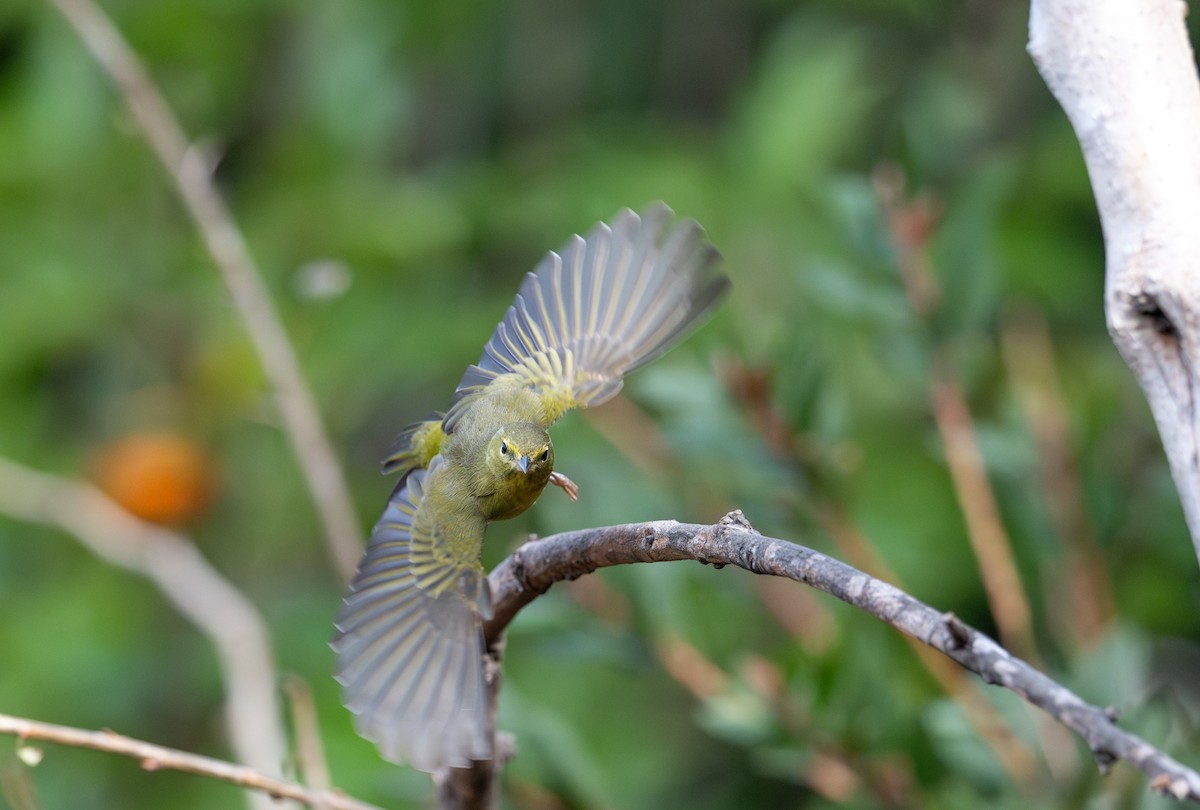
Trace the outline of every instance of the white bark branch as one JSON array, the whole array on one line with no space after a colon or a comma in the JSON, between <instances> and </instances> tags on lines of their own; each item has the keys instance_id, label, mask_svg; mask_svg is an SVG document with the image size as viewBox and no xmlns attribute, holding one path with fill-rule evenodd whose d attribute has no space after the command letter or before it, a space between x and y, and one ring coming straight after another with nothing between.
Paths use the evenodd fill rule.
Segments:
<instances>
[{"instance_id":1,"label":"white bark branch","mask_svg":"<svg viewBox=\"0 0 1200 810\"><path fill-rule=\"evenodd\" d=\"M1188 7L1180 0L1032 0L1028 49L1044 80L1071 120L1082 148L1103 227L1106 252L1106 309L1109 332L1145 393L1159 430L1198 555L1200 551L1200 280L1195 266L1200 260L1200 147L1200 84L1184 21Z\"/></svg>"}]
</instances>

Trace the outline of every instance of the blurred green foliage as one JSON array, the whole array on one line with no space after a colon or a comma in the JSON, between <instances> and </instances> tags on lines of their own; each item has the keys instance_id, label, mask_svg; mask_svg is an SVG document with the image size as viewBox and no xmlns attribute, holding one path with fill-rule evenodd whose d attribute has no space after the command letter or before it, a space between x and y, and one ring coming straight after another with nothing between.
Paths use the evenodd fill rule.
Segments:
<instances>
[{"instance_id":1,"label":"blurred green foliage","mask_svg":"<svg viewBox=\"0 0 1200 810\"><path fill-rule=\"evenodd\" d=\"M630 381L624 408L567 418L554 434L561 466L584 490L577 506L552 493L520 520L491 528L489 564L528 534L653 518L710 521L736 506L760 529L863 564L862 551L919 598L996 633L930 404L935 373L961 386L1032 613L1038 657L1050 673L1195 767L1200 760L1200 574L1146 405L1104 332L1102 241L1078 145L1024 53L1026 4L924 0L659 0L479 2L112 0L105 7L147 64L187 129L217 159L216 173L281 309L353 486L365 530L389 493L375 466L394 431L444 404L540 253L620 207L660 199L704 224L724 254L735 291L711 325ZM267 615L281 667L312 683L336 785L385 807L421 806L431 793L427 777L382 763L339 705L327 642L340 596L316 520L246 337L194 231L124 108L63 20L39 1L9 0L0 18L0 454L61 475L89 475L100 447L127 434L162 430L193 438L214 459L220 483L213 504L187 527L197 544ZM979 689L1028 761L1017 776L898 634L833 600L734 571L679 564L614 569L548 593L510 629L500 726L517 734L520 753L505 775L508 807L1007 807L1151 808L1162 804L1128 765L1101 781L1086 751L1008 693ZM0 710L228 757L220 725L221 685L211 649L150 585L98 561L60 532L0 518ZM237 807L235 789L93 753L54 748L30 774L46 808ZM1088 628L1074 594L1102 609ZM16 765L0 739L0 769Z\"/></svg>"}]
</instances>

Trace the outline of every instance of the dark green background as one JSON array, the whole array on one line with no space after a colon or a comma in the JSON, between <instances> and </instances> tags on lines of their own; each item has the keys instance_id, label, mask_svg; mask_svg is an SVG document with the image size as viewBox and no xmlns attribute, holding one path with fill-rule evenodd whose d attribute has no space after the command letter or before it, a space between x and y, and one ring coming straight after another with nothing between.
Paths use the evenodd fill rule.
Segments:
<instances>
[{"instance_id":1,"label":"dark green background","mask_svg":"<svg viewBox=\"0 0 1200 810\"><path fill-rule=\"evenodd\" d=\"M713 0L444 2L230 0L114 1L104 5L147 64L189 133L221 158L216 174L276 299L352 485L364 531L379 514L390 486L375 470L394 431L445 403L466 364L474 360L524 274L545 251L620 207L661 199L704 224L723 253L735 290L714 320L679 349L632 378L625 390L669 451L641 465L575 413L555 430L558 465L583 487L579 505L552 491L523 518L490 529L489 565L528 534L653 518L710 521L737 506L763 531L846 557L827 529L832 515L857 531L915 596L995 633L929 402L935 354L963 388L1033 614L1040 658L1050 673L1188 763L1200 764L1200 573L1147 407L1104 331L1102 240L1077 142L1024 52L1027 5L1007 2ZM164 428L197 438L219 462L220 497L188 530L197 544L267 615L281 668L312 684L336 785L385 807L420 806L431 792L427 777L382 763L339 705L327 643L340 595L312 508L246 338L193 228L125 110L67 25L46 4L13 0L0 5L0 454L61 475L85 474L97 448L129 432ZM521 746L504 783L512 807L886 807L1139 808L1163 806L1128 765L1101 781L1082 745L1065 742L1012 694L985 691L1033 759L1030 777L1015 781L898 635L875 620L795 585L769 588L743 572L677 564L615 569L543 597L512 626L500 720ZM98 728L224 757L219 676L209 646L145 581L99 562L61 532L0 517L0 712ZM203 808L240 806L237 789L99 754L52 747L31 775L46 808ZM912 311L871 179L882 164L897 166L941 218L925 247L942 297L927 318ZM1050 478L1079 487L1079 502L1044 482L1048 459L1001 338L1034 334L1049 329L1069 467ZM1090 643L1072 633L1068 544L1055 510L1078 506L1114 595L1116 615ZM774 435L731 389L739 367L769 373ZM663 649L683 643L716 670L680 665L713 687L702 699L665 670ZM348 290L326 299L305 292L313 264L329 260L350 274ZM642 431L611 410L606 422L646 447ZM0 765L14 768L10 744L0 739Z\"/></svg>"}]
</instances>

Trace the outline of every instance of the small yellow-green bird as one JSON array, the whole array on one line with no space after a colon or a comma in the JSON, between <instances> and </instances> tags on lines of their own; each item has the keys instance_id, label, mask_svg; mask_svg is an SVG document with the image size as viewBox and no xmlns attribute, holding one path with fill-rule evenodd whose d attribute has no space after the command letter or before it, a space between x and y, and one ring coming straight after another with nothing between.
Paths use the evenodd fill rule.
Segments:
<instances>
[{"instance_id":1,"label":"small yellow-green bird","mask_svg":"<svg viewBox=\"0 0 1200 810\"><path fill-rule=\"evenodd\" d=\"M377 743L383 757L431 772L493 757L484 677L482 620L491 616L490 590L479 558L487 523L520 515L551 482L575 499L579 489L554 468L554 450L547 428L569 410L601 404L620 391L624 375L662 354L694 327L728 289L728 279L714 271L719 256L695 221L676 221L671 210L659 202L639 215L627 209L548 255L524 280L515 300L489 340L478 364L467 368L444 418L412 425L399 436L384 463L384 471L402 474L370 541L336 622L337 677L360 734Z\"/></svg>"}]
</instances>

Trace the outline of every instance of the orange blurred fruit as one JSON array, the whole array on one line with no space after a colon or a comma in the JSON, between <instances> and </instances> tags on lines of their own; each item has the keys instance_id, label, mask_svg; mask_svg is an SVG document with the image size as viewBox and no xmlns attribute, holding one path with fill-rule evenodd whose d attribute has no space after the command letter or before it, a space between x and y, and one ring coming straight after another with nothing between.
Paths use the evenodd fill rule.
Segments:
<instances>
[{"instance_id":1,"label":"orange blurred fruit","mask_svg":"<svg viewBox=\"0 0 1200 810\"><path fill-rule=\"evenodd\" d=\"M127 510L142 519L159 524L174 526L188 522L203 513L211 503L215 488L215 470L212 460L197 442L181 435L165 433L140 433L114 440L100 450L93 466L95 480L101 489Z\"/></svg>"}]
</instances>

